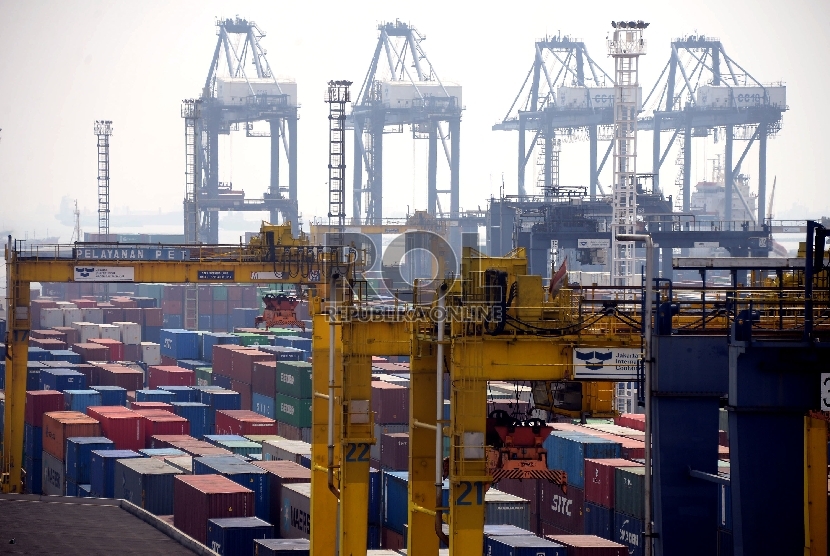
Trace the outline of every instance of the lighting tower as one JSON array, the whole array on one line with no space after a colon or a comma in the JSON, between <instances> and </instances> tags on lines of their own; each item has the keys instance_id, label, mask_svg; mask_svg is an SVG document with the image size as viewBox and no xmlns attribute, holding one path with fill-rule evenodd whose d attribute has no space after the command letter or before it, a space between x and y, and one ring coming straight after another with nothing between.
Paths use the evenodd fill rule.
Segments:
<instances>
[{"instance_id":1,"label":"lighting tower","mask_svg":"<svg viewBox=\"0 0 830 556\"><path fill-rule=\"evenodd\" d=\"M337 226L337 231L332 240L339 245L342 245L342 236L345 224L345 172L346 168L345 159L346 104L350 102L350 86L353 82L340 80L342 81L330 81L327 88L326 101L329 105L330 138L329 147L329 208L328 212L329 226Z\"/></svg>"},{"instance_id":2,"label":"lighting tower","mask_svg":"<svg viewBox=\"0 0 830 556\"><path fill-rule=\"evenodd\" d=\"M94 133L97 137L98 163L98 231L99 235L105 235L109 234L109 216L110 212L109 191L109 183L110 179L109 172L109 138L112 134L113 130L111 121L101 120L96 120L94 124Z\"/></svg>"},{"instance_id":3,"label":"lighting tower","mask_svg":"<svg viewBox=\"0 0 830 556\"><path fill-rule=\"evenodd\" d=\"M613 39L608 41L608 51L615 61L614 142L614 173L612 195L612 286L632 286L635 269L634 242L616 241L617 234L636 234L637 202L636 177L638 95L639 85L638 78L639 56L645 54L646 44L642 36L648 24L641 21L633 22L612 22Z\"/></svg>"}]
</instances>

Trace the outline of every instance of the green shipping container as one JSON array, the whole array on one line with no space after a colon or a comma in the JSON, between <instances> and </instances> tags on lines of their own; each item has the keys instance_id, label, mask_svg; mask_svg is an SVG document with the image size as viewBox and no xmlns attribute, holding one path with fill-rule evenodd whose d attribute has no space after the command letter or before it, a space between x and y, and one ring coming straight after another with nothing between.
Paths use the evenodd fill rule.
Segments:
<instances>
[{"instance_id":1,"label":"green shipping container","mask_svg":"<svg viewBox=\"0 0 830 556\"><path fill-rule=\"evenodd\" d=\"M278 394L284 394L299 399L309 399L313 397L312 380L312 366L309 362L295 361L277 361L276 390Z\"/></svg>"},{"instance_id":2,"label":"green shipping container","mask_svg":"<svg viewBox=\"0 0 830 556\"><path fill-rule=\"evenodd\" d=\"M196 367L194 373L195 371L196 385L199 386L212 386L212 367Z\"/></svg>"},{"instance_id":3,"label":"green shipping container","mask_svg":"<svg viewBox=\"0 0 830 556\"><path fill-rule=\"evenodd\" d=\"M645 495L644 484L644 477L645 471L644 467L619 467L615 469L615 511L622 513L640 520L644 519L644 499Z\"/></svg>"},{"instance_id":4,"label":"green shipping container","mask_svg":"<svg viewBox=\"0 0 830 556\"><path fill-rule=\"evenodd\" d=\"M259 443L251 441L227 440L225 441L219 441L217 444L221 447L226 449L237 455L248 456L255 454L262 454L262 445Z\"/></svg>"},{"instance_id":5,"label":"green shipping container","mask_svg":"<svg viewBox=\"0 0 830 556\"><path fill-rule=\"evenodd\" d=\"M276 420L300 428L308 428L312 426L311 411L311 399L299 399L282 394L277 394L276 399Z\"/></svg>"},{"instance_id":6,"label":"green shipping container","mask_svg":"<svg viewBox=\"0 0 830 556\"><path fill-rule=\"evenodd\" d=\"M299 329L291 328L292 329L286 328L270 328L269 331L271 333L275 336L298 336L300 332Z\"/></svg>"},{"instance_id":7,"label":"green shipping container","mask_svg":"<svg viewBox=\"0 0 830 556\"><path fill-rule=\"evenodd\" d=\"M227 301L228 297L227 287L223 285L211 285L212 299L215 301Z\"/></svg>"},{"instance_id":8,"label":"green shipping container","mask_svg":"<svg viewBox=\"0 0 830 556\"><path fill-rule=\"evenodd\" d=\"M244 346L261 345L269 345L270 341L268 337L264 335L260 334L248 333L237 333L233 335L237 335L240 339L240 344Z\"/></svg>"}]
</instances>

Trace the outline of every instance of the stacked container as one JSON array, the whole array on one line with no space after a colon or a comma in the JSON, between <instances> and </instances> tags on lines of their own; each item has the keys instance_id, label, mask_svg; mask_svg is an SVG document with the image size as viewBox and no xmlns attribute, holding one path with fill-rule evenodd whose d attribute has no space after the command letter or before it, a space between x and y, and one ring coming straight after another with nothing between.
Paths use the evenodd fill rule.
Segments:
<instances>
[{"instance_id":1,"label":"stacked container","mask_svg":"<svg viewBox=\"0 0 830 556\"><path fill-rule=\"evenodd\" d=\"M252 491L254 499L254 514L264 520L271 521L268 479L268 472L247 462L235 456L207 456L193 458L193 475L217 474L222 475Z\"/></svg>"},{"instance_id":2,"label":"stacked container","mask_svg":"<svg viewBox=\"0 0 830 556\"><path fill-rule=\"evenodd\" d=\"M616 495L615 482L617 468L643 467L641 464L623 459L585 459L585 533L609 539L619 538L615 534L614 515Z\"/></svg>"},{"instance_id":3,"label":"stacked container","mask_svg":"<svg viewBox=\"0 0 830 556\"><path fill-rule=\"evenodd\" d=\"M278 426L276 421L252 411L242 410L222 410L216 412L215 419L215 434L258 435L276 435Z\"/></svg>"},{"instance_id":4,"label":"stacked container","mask_svg":"<svg viewBox=\"0 0 830 556\"><path fill-rule=\"evenodd\" d=\"M115 489L115 466L118 461L131 458L141 458L141 455L134 451L130 450L92 450L90 457L90 493L92 497L105 498L113 498Z\"/></svg>"},{"instance_id":5,"label":"stacked container","mask_svg":"<svg viewBox=\"0 0 830 556\"><path fill-rule=\"evenodd\" d=\"M69 437L66 442L65 471L66 489L67 495L76 496L81 486L85 486L88 491L91 483L91 453L95 450L110 450L114 448L114 443L105 437Z\"/></svg>"},{"instance_id":6,"label":"stacked container","mask_svg":"<svg viewBox=\"0 0 830 556\"><path fill-rule=\"evenodd\" d=\"M256 517L232 518L209 519L207 527L207 544L215 552L223 556L242 555L254 554L255 540L270 539L274 538L274 528L271 524Z\"/></svg>"},{"instance_id":7,"label":"stacked container","mask_svg":"<svg viewBox=\"0 0 830 556\"><path fill-rule=\"evenodd\" d=\"M162 365L160 366L152 366L148 367L148 387L151 389L156 389L160 386L168 386L172 385L181 386L195 386L195 375L194 371L177 366L171 365Z\"/></svg>"},{"instance_id":8,"label":"stacked container","mask_svg":"<svg viewBox=\"0 0 830 556\"><path fill-rule=\"evenodd\" d=\"M213 518L250 517L254 515L254 496L252 491L220 475L177 475L174 480L174 526L205 545L207 539L207 521Z\"/></svg>"},{"instance_id":9,"label":"stacked container","mask_svg":"<svg viewBox=\"0 0 830 556\"><path fill-rule=\"evenodd\" d=\"M142 442L144 448L150 447L152 437L156 435L189 435L190 431L190 426L188 420L169 411L160 409L141 409L134 411L141 416Z\"/></svg>"},{"instance_id":10,"label":"stacked container","mask_svg":"<svg viewBox=\"0 0 830 556\"><path fill-rule=\"evenodd\" d=\"M114 497L127 500L155 515L169 515L173 513L173 484L174 476L181 474L181 471L159 459L149 457L117 460L115 466Z\"/></svg>"},{"instance_id":11,"label":"stacked container","mask_svg":"<svg viewBox=\"0 0 830 556\"><path fill-rule=\"evenodd\" d=\"M304 483L310 483L311 473L309 469L290 461L261 461L252 463L252 464L268 472L269 496L268 495L270 510L271 522L275 523L279 521L283 505L282 502L282 487L287 484Z\"/></svg>"},{"instance_id":12,"label":"stacked container","mask_svg":"<svg viewBox=\"0 0 830 556\"><path fill-rule=\"evenodd\" d=\"M40 494L42 490L43 429L43 417L45 413L61 411L64 406L64 397L60 392L35 390L26 392L24 427L24 469L26 473L26 479L25 488L27 493Z\"/></svg>"},{"instance_id":13,"label":"stacked container","mask_svg":"<svg viewBox=\"0 0 830 556\"><path fill-rule=\"evenodd\" d=\"M279 522L279 537L286 539L309 539L310 531L310 505L311 487L310 483L283 484L281 495L281 518Z\"/></svg>"},{"instance_id":14,"label":"stacked container","mask_svg":"<svg viewBox=\"0 0 830 556\"><path fill-rule=\"evenodd\" d=\"M279 423L279 434L288 439L309 441L311 434L311 408L313 394L311 364L303 361L277 361L275 380L276 395L275 400L275 412L276 418Z\"/></svg>"},{"instance_id":15,"label":"stacked container","mask_svg":"<svg viewBox=\"0 0 830 556\"><path fill-rule=\"evenodd\" d=\"M615 474L615 499L614 528L611 536L626 545L631 556L641 556L643 552L644 511L645 485L644 481L645 471L644 467L619 467L614 470Z\"/></svg>"},{"instance_id":16,"label":"stacked container","mask_svg":"<svg viewBox=\"0 0 830 556\"><path fill-rule=\"evenodd\" d=\"M171 405L174 413L186 419L189 423L191 436L197 439L201 439L205 435L210 433L210 421L208 417L209 406L205 404L196 402L172 402Z\"/></svg>"},{"instance_id":17,"label":"stacked container","mask_svg":"<svg viewBox=\"0 0 830 556\"><path fill-rule=\"evenodd\" d=\"M66 495L65 471L66 467L65 463L67 439L71 437L101 437L101 427L97 421L79 412L70 411L46 412L43 416L42 488L44 494L61 496Z\"/></svg>"},{"instance_id":18,"label":"stacked container","mask_svg":"<svg viewBox=\"0 0 830 556\"><path fill-rule=\"evenodd\" d=\"M116 450L137 450L145 448L141 415L125 407L111 406L93 406L87 408L87 414L100 422L100 428L104 435L115 443Z\"/></svg>"}]
</instances>

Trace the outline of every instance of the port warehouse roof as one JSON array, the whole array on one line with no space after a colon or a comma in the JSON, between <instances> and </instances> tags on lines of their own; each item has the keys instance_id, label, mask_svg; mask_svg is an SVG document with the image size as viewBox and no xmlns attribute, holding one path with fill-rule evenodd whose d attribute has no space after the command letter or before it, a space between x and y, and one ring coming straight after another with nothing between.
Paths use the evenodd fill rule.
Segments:
<instances>
[{"instance_id":1,"label":"port warehouse roof","mask_svg":"<svg viewBox=\"0 0 830 556\"><path fill-rule=\"evenodd\" d=\"M0 495L0 553L7 554L143 554L190 555L197 554L146 522L122 508L118 500L97 500L91 503L88 498L51 497L32 495ZM206 550L201 554L214 554Z\"/></svg>"}]
</instances>

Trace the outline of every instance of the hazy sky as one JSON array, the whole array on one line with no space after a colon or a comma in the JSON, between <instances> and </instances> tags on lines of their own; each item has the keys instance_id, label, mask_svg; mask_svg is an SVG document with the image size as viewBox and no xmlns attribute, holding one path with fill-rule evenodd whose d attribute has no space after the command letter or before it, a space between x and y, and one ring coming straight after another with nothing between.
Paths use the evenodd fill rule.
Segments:
<instances>
[{"instance_id":1,"label":"hazy sky","mask_svg":"<svg viewBox=\"0 0 830 556\"><path fill-rule=\"evenodd\" d=\"M768 183L778 176L775 207L777 217L830 215L826 178L825 132L830 128L830 113L823 106L830 88L825 62L830 51L830 5L827 1L704 0L688 3L645 1L588 3L537 2L481 3L423 1L415 3L368 1L359 2L59 1L0 1L0 76L0 230L12 230L16 236L58 234L68 241L71 230L54 219L63 195L77 200L82 210L96 211L96 141L92 131L94 119L113 119L111 201L115 211L180 211L184 192L184 127L180 115L180 100L199 96L216 42L214 18L240 16L257 22L267 35L262 41L275 74L296 78L301 106L299 128L299 205L304 221L327 213L327 108L322 98L329 79L363 80L377 39L377 23L398 19L412 23L427 39L422 45L441 78L462 84L464 110L461 131L461 207L483 207L504 178L508 195L516 193L516 134L489 130L506 113L532 61L534 39L560 32L584 39L593 58L610 74L614 66L604 51L611 18L640 19L652 22L646 33L650 50L641 63L641 85L649 90L668 59L671 38L696 32L721 38L728 54L762 82L785 81L789 107L781 133L769 144ZM426 145L407 134L386 137L385 207L389 216L426 205ZM260 197L268 182L268 141L237 134L221 142L220 175L252 197ZM562 183L587 185L587 143L565 144L562 156ZM694 152L693 182L708 176L707 162L724 146L701 142ZM670 155L660 176L669 193L674 193L674 155ZM650 134L642 133L640 171L650 171ZM757 157L752 154L742 169L756 177ZM113 214L112 231L120 231L117 214ZM224 240L238 237L239 231L219 236Z\"/></svg>"}]
</instances>

